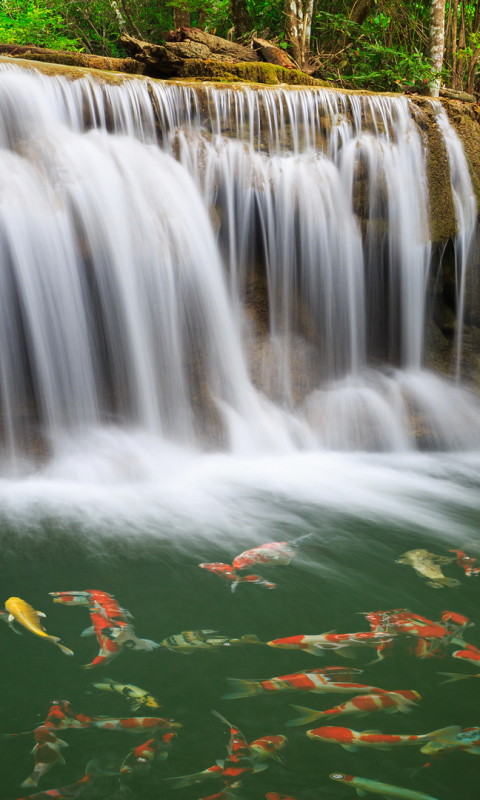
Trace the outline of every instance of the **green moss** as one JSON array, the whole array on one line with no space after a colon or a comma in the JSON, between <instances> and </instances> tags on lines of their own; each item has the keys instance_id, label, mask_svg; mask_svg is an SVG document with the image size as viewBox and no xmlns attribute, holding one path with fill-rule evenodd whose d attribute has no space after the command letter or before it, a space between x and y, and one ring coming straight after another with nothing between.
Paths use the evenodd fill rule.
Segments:
<instances>
[{"instance_id":1,"label":"green moss","mask_svg":"<svg viewBox=\"0 0 480 800\"><path fill-rule=\"evenodd\" d=\"M183 64L180 75L181 78L204 80L212 80L216 82L250 82L259 84L274 85L284 84L300 86L328 86L325 82L314 78L300 71L287 69L274 65L261 62L247 62L235 64L231 63L221 63L196 59L186 59Z\"/></svg>"}]
</instances>

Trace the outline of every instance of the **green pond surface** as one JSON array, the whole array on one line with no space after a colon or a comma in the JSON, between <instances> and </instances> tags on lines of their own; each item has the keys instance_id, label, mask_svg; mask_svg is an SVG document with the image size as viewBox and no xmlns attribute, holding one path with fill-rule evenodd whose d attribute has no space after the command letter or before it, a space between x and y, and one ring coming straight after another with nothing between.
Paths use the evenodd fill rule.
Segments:
<instances>
[{"instance_id":1,"label":"green pond surface","mask_svg":"<svg viewBox=\"0 0 480 800\"><path fill-rule=\"evenodd\" d=\"M290 703L326 710L349 697L288 692L226 701L227 677L266 678L327 665L355 666L365 671L356 680L386 689L415 689L423 698L412 714L337 717L331 724L398 734L420 734L451 725L480 726L480 679L442 685L439 671L474 673L480 670L451 657L452 645L443 659L417 659L398 641L393 658L371 665L375 650L359 650L355 662L330 651L322 657L252 645L186 655L159 649L149 653L126 650L108 666L94 670L81 669L97 654L96 639L79 637L90 624L88 610L53 604L49 591L99 589L110 593L133 614L137 635L159 641L185 630L210 629L233 638L254 633L263 641L300 634L365 631L370 628L359 612L405 607L436 621L446 609L466 615L477 625L467 630L466 639L480 648L480 578L467 578L455 563L444 568L445 574L461 581L459 588L434 590L410 568L394 562L405 550L422 547L444 556L449 547L470 546L470 555L478 555L479 458L425 457L407 461L341 456L319 462L311 454L272 468L273 460L234 468L228 460L198 464L196 478L185 477L185 494L181 496L182 470L174 487L167 479L134 487L117 485L113 499L108 486L97 495L91 485L74 491L56 475L56 487L47 503L47 483L4 481L0 488L2 514L1 569L3 599L17 595L47 614L45 627L75 651L73 659L27 632L19 637L5 625L1 626L2 678L0 683L1 733L31 731L44 720L53 699L69 700L76 712L125 718L132 714L128 701L115 694L88 693L90 683L106 677L148 689L163 706L157 713L143 708L136 714L172 717L184 726L166 761L154 765L148 773L122 781L139 800L196 800L223 790L221 780L176 790L163 779L200 771L225 757L229 730L210 712L214 708L241 729L248 741L270 734L288 735L284 765L271 761L267 770L249 778L235 794L253 800L275 791L297 798L333 800L356 797L352 788L332 782L329 773L343 772L421 791L439 800L477 800L480 757L464 752L448 753L412 777L412 772L430 759L416 747L348 752L337 746L309 740L304 732L325 722L290 729L284 724L297 715ZM148 736L89 729L63 731L65 766L56 765L33 792L66 786L80 779L89 760L97 757L105 770L116 771L129 751ZM269 541L288 540L312 532L289 566L259 567L254 571L277 584L276 590L241 584L233 594L228 583L198 567L199 562L228 561L244 549ZM0 799L11 800L29 795L20 785L33 769L33 735L0 739ZM117 777L100 780L83 792L81 798L124 798ZM206 494L219 498L223 508L206 510ZM137 517L136 528L129 531L128 505ZM340 489L328 488L333 471ZM142 495L143 517L133 499ZM368 476L370 495L358 476ZM368 496L364 503L353 501L360 494ZM300 483L310 488L302 494Z\"/></svg>"}]
</instances>

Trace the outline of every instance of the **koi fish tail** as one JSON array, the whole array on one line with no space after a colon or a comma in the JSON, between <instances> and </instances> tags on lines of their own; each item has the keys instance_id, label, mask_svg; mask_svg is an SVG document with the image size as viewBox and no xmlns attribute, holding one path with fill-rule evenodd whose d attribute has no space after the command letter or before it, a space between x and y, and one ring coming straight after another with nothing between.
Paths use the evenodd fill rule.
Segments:
<instances>
[{"instance_id":1,"label":"koi fish tail","mask_svg":"<svg viewBox=\"0 0 480 800\"><path fill-rule=\"evenodd\" d=\"M160 644L152 640L146 639L140 639L135 636L131 638L133 643L134 641L134 645L132 649L150 652L155 649L161 646Z\"/></svg>"},{"instance_id":2,"label":"koi fish tail","mask_svg":"<svg viewBox=\"0 0 480 800\"><path fill-rule=\"evenodd\" d=\"M307 724L316 720L324 716L323 712L308 708L296 705L292 705L290 706L299 712L301 716L292 720L286 722L285 725L291 727Z\"/></svg>"},{"instance_id":3,"label":"koi fish tail","mask_svg":"<svg viewBox=\"0 0 480 800\"><path fill-rule=\"evenodd\" d=\"M73 656L74 652L61 643L59 637L49 637L50 641L52 641L52 643L56 644L63 653L68 656Z\"/></svg>"},{"instance_id":4,"label":"koi fish tail","mask_svg":"<svg viewBox=\"0 0 480 800\"><path fill-rule=\"evenodd\" d=\"M184 788L206 780L209 778L216 778L221 777L221 770L219 770L218 774L215 773L205 774L205 772L201 772L176 778L167 779L172 782L172 787L176 789L180 788Z\"/></svg>"},{"instance_id":5,"label":"koi fish tail","mask_svg":"<svg viewBox=\"0 0 480 800\"><path fill-rule=\"evenodd\" d=\"M435 741L443 743L448 743L455 739L455 738L462 730L461 726L450 726L445 728L439 729L423 736L425 741Z\"/></svg>"},{"instance_id":6,"label":"koi fish tail","mask_svg":"<svg viewBox=\"0 0 480 800\"><path fill-rule=\"evenodd\" d=\"M443 681L438 685L443 685L452 682L454 682L470 678L475 676L474 675L455 673L444 672L440 672L437 674L449 677L449 680Z\"/></svg>"},{"instance_id":7,"label":"koi fish tail","mask_svg":"<svg viewBox=\"0 0 480 800\"><path fill-rule=\"evenodd\" d=\"M217 710L211 709L211 713L214 715L224 723L230 728L232 728L233 727L229 721L218 712L216 711Z\"/></svg>"},{"instance_id":8,"label":"koi fish tail","mask_svg":"<svg viewBox=\"0 0 480 800\"><path fill-rule=\"evenodd\" d=\"M456 579L445 577L442 581L442 585L453 588L454 587L461 585L461 581L460 581Z\"/></svg>"},{"instance_id":9,"label":"koi fish tail","mask_svg":"<svg viewBox=\"0 0 480 800\"><path fill-rule=\"evenodd\" d=\"M292 547L298 547L299 543L315 536L315 534L313 533L309 533L296 538L291 542L287 544Z\"/></svg>"},{"instance_id":10,"label":"koi fish tail","mask_svg":"<svg viewBox=\"0 0 480 800\"><path fill-rule=\"evenodd\" d=\"M247 697L262 693L262 686L260 681L229 678L228 678L227 680L230 685L235 691L225 695L221 699L234 699Z\"/></svg>"},{"instance_id":11,"label":"koi fish tail","mask_svg":"<svg viewBox=\"0 0 480 800\"><path fill-rule=\"evenodd\" d=\"M37 787L38 785L38 777L34 774L36 773L32 773L32 775L27 778L21 785L22 788L33 787Z\"/></svg>"}]
</instances>

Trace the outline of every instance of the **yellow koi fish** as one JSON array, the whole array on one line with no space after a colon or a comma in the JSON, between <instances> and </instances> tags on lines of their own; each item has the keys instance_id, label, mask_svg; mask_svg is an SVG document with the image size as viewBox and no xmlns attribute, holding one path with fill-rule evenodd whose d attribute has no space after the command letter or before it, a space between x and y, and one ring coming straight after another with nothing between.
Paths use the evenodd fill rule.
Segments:
<instances>
[{"instance_id":1,"label":"yellow koi fish","mask_svg":"<svg viewBox=\"0 0 480 800\"><path fill-rule=\"evenodd\" d=\"M15 630L13 623L15 621L24 627L33 634L49 641L58 646L65 655L74 656L73 651L61 644L60 638L47 634L40 620L40 617L45 617L45 613L37 611L25 601L18 597L11 597L5 603L5 608L8 613L7 623Z\"/></svg>"},{"instance_id":2,"label":"yellow koi fish","mask_svg":"<svg viewBox=\"0 0 480 800\"><path fill-rule=\"evenodd\" d=\"M441 565L445 565L451 563L454 559L436 555L424 549L414 549L404 553L401 558L397 559L396 563L406 564L412 566L415 571L423 577L428 578L427 585L433 588L454 587L460 585L460 581L444 576L441 569Z\"/></svg>"}]
</instances>

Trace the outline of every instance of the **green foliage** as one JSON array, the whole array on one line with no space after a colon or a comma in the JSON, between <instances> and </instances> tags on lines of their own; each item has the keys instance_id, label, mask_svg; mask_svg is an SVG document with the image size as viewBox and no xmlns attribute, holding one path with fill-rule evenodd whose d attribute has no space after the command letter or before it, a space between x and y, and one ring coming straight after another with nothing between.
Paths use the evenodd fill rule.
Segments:
<instances>
[{"instance_id":1,"label":"green foliage","mask_svg":"<svg viewBox=\"0 0 480 800\"><path fill-rule=\"evenodd\" d=\"M46 7L44 3L37 3L32 0L4 0L0 5L0 43L30 44L65 50L78 50L80 45L79 41L65 30L65 20L58 12Z\"/></svg>"}]
</instances>

